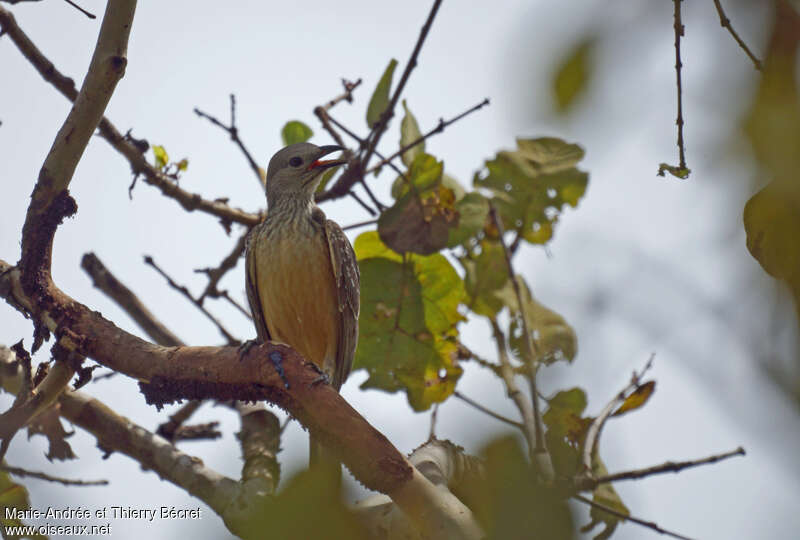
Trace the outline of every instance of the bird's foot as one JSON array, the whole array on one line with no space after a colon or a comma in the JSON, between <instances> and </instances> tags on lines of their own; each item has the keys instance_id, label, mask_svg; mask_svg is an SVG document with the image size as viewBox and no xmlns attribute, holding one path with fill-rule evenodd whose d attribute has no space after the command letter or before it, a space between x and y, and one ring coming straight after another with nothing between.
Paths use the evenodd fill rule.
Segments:
<instances>
[{"instance_id":1,"label":"bird's foot","mask_svg":"<svg viewBox=\"0 0 800 540\"><path fill-rule=\"evenodd\" d=\"M327 373L325 372L312 362L308 362L313 369L318 372L319 375L310 383L312 387L323 383L326 384L330 384L330 379Z\"/></svg>"},{"instance_id":2,"label":"bird's foot","mask_svg":"<svg viewBox=\"0 0 800 540\"><path fill-rule=\"evenodd\" d=\"M284 386L287 390L290 388L289 382L286 376L282 363L283 360L281 354L277 351L273 351L269 353L269 358L278 374L283 382Z\"/></svg>"}]
</instances>

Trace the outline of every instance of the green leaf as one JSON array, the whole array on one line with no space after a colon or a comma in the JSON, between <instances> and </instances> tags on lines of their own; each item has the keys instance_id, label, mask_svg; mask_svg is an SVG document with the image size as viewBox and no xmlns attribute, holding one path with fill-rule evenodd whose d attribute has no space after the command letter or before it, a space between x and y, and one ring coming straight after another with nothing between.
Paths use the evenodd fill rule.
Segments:
<instances>
[{"instance_id":1,"label":"green leaf","mask_svg":"<svg viewBox=\"0 0 800 540\"><path fill-rule=\"evenodd\" d=\"M410 404L416 411L428 409L433 403L442 402L451 395L462 372L457 360L458 354L456 324L464 319L457 309L464 298L463 282L447 259L439 254L424 257L415 255L407 256L405 261L381 242L375 230L360 234L356 240L355 247L361 272L361 314L359 320L359 341L354 366L368 370L369 377L362 387L380 389L391 392L405 390Z\"/></svg>"},{"instance_id":2,"label":"green leaf","mask_svg":"<svg viewBox=\"0 0 800 540\"><path fill-rule=\"evenodd\" d=\"M284 146L307 141L313 136L313 132L310 127L298 120L292 120L285 124L281 131L281 136Z\"/></svg>"},{"instance_id":3,"label":"green leaf","mask_svg":"<svg viewBox=\"0 0 800 540\"><path fill-rule=\"evenodd\" d=\"M176 164L179 171L186 171L188 168L188 164L189 162L187 158L183 158Z\"/></svg>"},{"instance_id":4,"label":"green leaf","mask_svg":"<svg viewBox=\"0 0 800 540\"><path fill-rule=\"evenodd\" d=\"M486 173L475 173L474 182L476 186L489 189L493 192L492 204L496 207L507 231L516 230L526 241L536 244L546 243L552 238L553 228L565 204L575 207L585 192L588 181L588 174L573 167L583 156L583 150L578 146L553 138L517 139L518 151L500 151L494 159L486 161Z\"/></svg>"},{"instance_id":5,"label":"green leaf","mask_svg":"<svg viewBox=\"0 0 800 540\"><path fill-rule=\"evenodd\" d=\"M797 237L800 230L800 187L797 193L786 184L773 181L749 199L744 208L743 220L747 238L747 249L767 273L776 278L800 285L800 242Z\"/></svg>"},{"instance_id":6,"label":"green leaf","mask_svg":"<svg viewBox=\"0 0 800 540\"><path fill-rule=\"evenodd\" d=\"M394 71L397 65L397 59L391 59L376 87L371 98L367 109L366 120L368 127L372 129L389 105L391 84Z\"/></svg>"},{"instance_id":7,"label":"green leaf","mask_svg":"<svg viewBox=\"0 0 800 540\"><path fill-rule=\"evenodd\" d=\"M163 146L159 145L152 145L152 148L154 156L154 168L161 169L165 167L169 161L169 157L167 152Z\"/></svg>"},{"instance_id":8,"label":"green leaf","mask_svg":"<svg viewBox=\"0 0 800 540\"><path fill-rule=\"evenodd\" d=\"M401 123L401 135L399 144L401 148L421 138L421 133L416 119L407 106L405 99L402 103L405 110L405 115ZM410 167L415 157L425 151L425 140L401 154L401 158L406 167Z\"/></svg>"},{"instance_id":9,"label":"green leaf","mask_svg":"<svg viewBox=\"0 0 800 540\"><path fill-rule=\"evenodd\" d=\"M510 292L507 288L501 296L509 307L512 316L509 331L510 336L509 343L514 353L520 360L524 361L527 348L523 331L522 316L524 315L535 348L534 355L538 352L537 361L549 364L559 360L572 361L577 353L577 338L575 332L562 316L538 302L532 295L522 276L516 276L522 297L523 305L521 311L512 285Z\"/></svg>"},{"instance_id":10,"label":"green leaf","mask_svg":"<svg viewBox=\"0 0 800 540\"><path fill-rule=\"evenodd\" d=\"M470 192L457 201L454 208L459 215L459 222L458 227L449 229L449 235L447 243L447 247L453 247L462 244L475 237L485 226L489 210L488 202L484 196L477 192Z\"/></svg>"},{"instance_id":11,"label":"green leaf","mask_svg":"<svg viewBox=\"0 0 800 540\"><path fill-rule=\"evenodd\" d=\"M413 185L418 194L431 190L442 183L443 173L443 162L437 160L434 156L424 153L418 153L409 167L404 179L401 175L393 182L391 193L394 198L398 199L409 192L410 188L409 183Z\"/></svg>"},{"instance_id":12,"label":"green leaf","mask_svg":"<svg viewBox=\"0 0 800 540\"><path fill-rule=\"evenodd\" d=\"M444 186L450 189L454 192L456 202L459 201L466 195L466 191L463 185L455 178L445 172L442 174L441 183Z\"/></svg>"},{"instance_id":13,"label":"green leaf","mask_svg":"<svg viewBox=\"0 0 800 540\"><path fill-rule=\"evenodd\" d=\"M475 259L462 259L462 264L465 269L465 287L468 299L467 304L468 308L475 313L489 317L493 317L506 305L498 294L502 289L509 282L507 268L502 246L497 242L485 240L480 245L480 253Z\"/></svg>"},{"instance_id":14,"label":"green leaf","mask_svg":"<svg viewBox=\"0 0 800 540\"><path fill-rule=\"evenodd\" d=\"M592 74L592 53L594 46L594 40L591 38L583 40L575 45L564 58L556 70L553 79L553 93L556 109L560 113L566 113L586 91Z\"/></svg>"},{"instance_id":15,"label":"green leaf","mask_svg":"<svg viewBox=\"0 0 800 540\"><path fill-rule=\"evenodd\" d=\"M581 416L587 405L586 393L581 389L576 387L558 393L548 401L548 408L543 415L542 419L547 429L545 436L547 446L550 451L555 470L560 474L566 476L573 476L582 468L580 452L591 419L586 419Z\"/></svg>"}]
</instances>

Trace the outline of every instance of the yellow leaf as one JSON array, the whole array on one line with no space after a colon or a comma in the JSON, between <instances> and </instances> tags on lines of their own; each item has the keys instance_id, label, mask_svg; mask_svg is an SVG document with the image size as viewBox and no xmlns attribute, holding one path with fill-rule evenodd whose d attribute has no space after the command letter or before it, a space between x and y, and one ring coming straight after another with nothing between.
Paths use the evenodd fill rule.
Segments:
<instances>
[{"instance_id":1,"label":"yellow leaf","mask_svg":"<svg viewBox=\"0 0 800 540\"><path fill-rule=\"evenodd\" d=\"M641 407L648 401L655 389L655 381L649 381L636 388L636 390L628 396L620 407L614 412L612 416L618 416Z\"/></svg>"}]
</instances>

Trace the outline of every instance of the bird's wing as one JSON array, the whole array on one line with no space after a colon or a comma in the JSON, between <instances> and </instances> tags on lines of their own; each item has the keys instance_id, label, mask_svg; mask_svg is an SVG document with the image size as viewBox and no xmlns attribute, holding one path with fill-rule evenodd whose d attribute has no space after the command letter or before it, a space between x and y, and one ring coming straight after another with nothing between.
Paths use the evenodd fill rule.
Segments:
<instances>
[{"instance_id":1,"label":"bird's wing","mask_svg":"<svg viewBox=\"0 0 800 540\"><path fill-rule=\"evenodd\" d=\"M354 251L349 241L341 228L333 221L327 220L324 225L337 292L338 304L340 315L337 356L333 376L332 385L338 390L350 372L358 340L358 320L360 308L360 274Z\"/></svg>"},{"instance_id":2,"label":"bird's wing","mask_svg":"<svg viewBox=\"0 0 800 540\"><path fill-rule=\"evenodd\" d=\"M265 342L270 340L270 335L267 329L259 294L258 287L256 256L255 244L257 235L260 234L263 223L254 227L249 234L246 243L246 291L252 317L256 327L259 342Z\"/></svg>"}]
</instances>

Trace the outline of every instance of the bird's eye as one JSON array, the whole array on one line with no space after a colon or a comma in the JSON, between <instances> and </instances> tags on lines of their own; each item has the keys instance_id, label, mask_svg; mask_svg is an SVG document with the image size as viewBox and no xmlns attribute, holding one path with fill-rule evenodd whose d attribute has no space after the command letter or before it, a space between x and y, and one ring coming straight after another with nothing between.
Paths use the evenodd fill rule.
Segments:
<instances>
[{"instance_id":1,"label":"bird's eye","mask_svg":"<svg viewBox=\"0 0 800 540\"><path fill-rule=\"evenodd\" d=\"M295 156L296 157L292 157L289 161L290 166L295 167L299 167L303 162L302 158Z\"/></svg>"}]
</instances>

